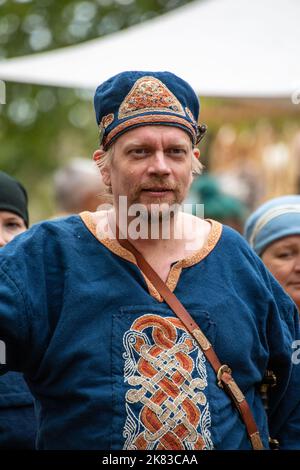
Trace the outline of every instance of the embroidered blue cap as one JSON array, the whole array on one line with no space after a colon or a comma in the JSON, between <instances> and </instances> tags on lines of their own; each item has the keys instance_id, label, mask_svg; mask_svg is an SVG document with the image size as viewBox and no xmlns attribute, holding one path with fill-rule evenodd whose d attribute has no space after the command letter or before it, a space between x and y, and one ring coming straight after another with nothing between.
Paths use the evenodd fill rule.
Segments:
<instances>
[{"instance_id":1,"label":"embroidered blue cap","mask_svg":"<svg viewBox=\"0 0 300 470\"><path fill-rule=\"evenodd\" d=\"M206 126L198 126L199 102L197 95L188 83L173 73L165 72L125 71L109 79L97 87L95 94L94 102L96 117L100 132L100 141L105 151L121 135L130 129L145 125L167 125L179 127L187 132L195 145L206 131Z\"/></svg>"},{"instance_id":2,"label":"embroidered blue cap","mask_svg":"<svg viewBox=\"0 0 300 470\"><path fill-rule=\"evenodd\" d=\"M245 226L244 234L249 243L258 255L262 255L263 251L272 243L281 238L292 235L300 235L300 195L289 195L275 198L268 201L256 209L247 220Z\"/></svg>"}]
</instances>

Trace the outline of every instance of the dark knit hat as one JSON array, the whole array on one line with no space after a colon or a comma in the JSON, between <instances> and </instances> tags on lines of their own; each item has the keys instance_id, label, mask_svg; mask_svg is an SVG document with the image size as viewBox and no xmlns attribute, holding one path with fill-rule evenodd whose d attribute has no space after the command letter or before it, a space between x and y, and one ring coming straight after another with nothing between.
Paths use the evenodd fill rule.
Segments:
<instances>
[{"instance_id":1,"label":"dark knit hat","mask_svg":"<svg viewBox=\"0 0 300 470\"><path fill-rule=\"evenodd\" d=\"M0 172L0 211L8 211L18 215L23 219L28 228L29 222L28 209L27 207L28 203L28 199L27 194L25 189L17 180L12 177L1 171Z\"/></svg>"}]
</instances>

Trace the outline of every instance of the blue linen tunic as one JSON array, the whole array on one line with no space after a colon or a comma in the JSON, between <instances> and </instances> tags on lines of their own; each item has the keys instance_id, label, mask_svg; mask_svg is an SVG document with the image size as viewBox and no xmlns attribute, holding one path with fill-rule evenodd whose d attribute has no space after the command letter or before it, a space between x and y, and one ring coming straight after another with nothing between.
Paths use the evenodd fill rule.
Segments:
<instances>
[{"instance_id":1,"label":"blue linen tunic","mask_svg":"<svg viewBox=\"0 0 300 470\"><path fill-rule=\"evenodd\" d=\"M0 450L17 449L35 449L36 425L36 420L34 410L34 405L33 398L21 374L14 372L9 372L0 378Z\"/></svg>"},{"instance_id":2,"label":"blue linen tunic","mask_svg":"<svg viewBox=\"0 0 300 470\"><path fill-rule=\"evenodd\" d=\"M116 245L98 241L92 227L78 215L63 219L38 224L14 240L2 250L0 264L0 337L6 344L6 364L1 370L23 371L30 389L37 401L38 449L251 449L244 426L226 394L217 385L214 371L183 326L146 280L124 249L118 253ZM299 319L295 306L240 235L231 229L214 222L207 244L194 259L176 263L171 270L169 284L211 342L221 361L229 365L253 412L266 448L269 433L280 440L283 449L300 449L300 367L291 363L293 341L299 338ZM270 397L269 427L258 389L268 364L275 371L278 381Z\"/></svg>"}]
</instances>

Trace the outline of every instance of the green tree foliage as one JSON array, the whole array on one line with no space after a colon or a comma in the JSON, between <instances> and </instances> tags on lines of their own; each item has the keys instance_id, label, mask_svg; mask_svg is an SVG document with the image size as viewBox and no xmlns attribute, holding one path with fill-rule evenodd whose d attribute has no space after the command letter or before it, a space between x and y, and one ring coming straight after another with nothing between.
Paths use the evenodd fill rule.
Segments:
<instances>
[{"instance_id":1,"label":"green tree foliage","mask_svg":"<svg viewBox=\"0 0 300 470\"><path fill-rule=\"evenodd\" d=\"M31 202L30 206L33 221L46 217L53 212L52 185L52 176L55 169L66 162L70 157L79 156L90 157L97 144L97 131L92 104L92 93L88 91L10 83L6 83L6 105L0 105L0 168L17 177L24 183L28 190ZM190 2L191 0L70 0L0 0L0 59L26 55L76 44L124 29L130 26L147 20Z\"/></svg>"}]
</instances>

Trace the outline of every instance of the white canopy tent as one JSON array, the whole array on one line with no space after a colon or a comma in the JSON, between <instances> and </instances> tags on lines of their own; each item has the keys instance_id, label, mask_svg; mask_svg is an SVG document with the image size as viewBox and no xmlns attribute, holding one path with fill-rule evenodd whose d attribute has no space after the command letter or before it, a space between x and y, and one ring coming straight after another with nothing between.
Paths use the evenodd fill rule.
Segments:
<instances>
[{"instance_id":1,"label":"white canopy tent","mask_svg":"<svg viewBox=\"0 0 300 470\"><path fill-rule=\"evenodd\" d=\"M61 49L0 62L0 80L68 87L89 88L94 89L97 85L109 77L124 70L169 70L183 77L203 96L275 98L291 98L294 91L300 89L300 63L299 56L300 34L299 20L300 16L300 0L214 0L208 0L204 2L196 1L152 20L102 38Z\"/></svg>"}]
</instances>

